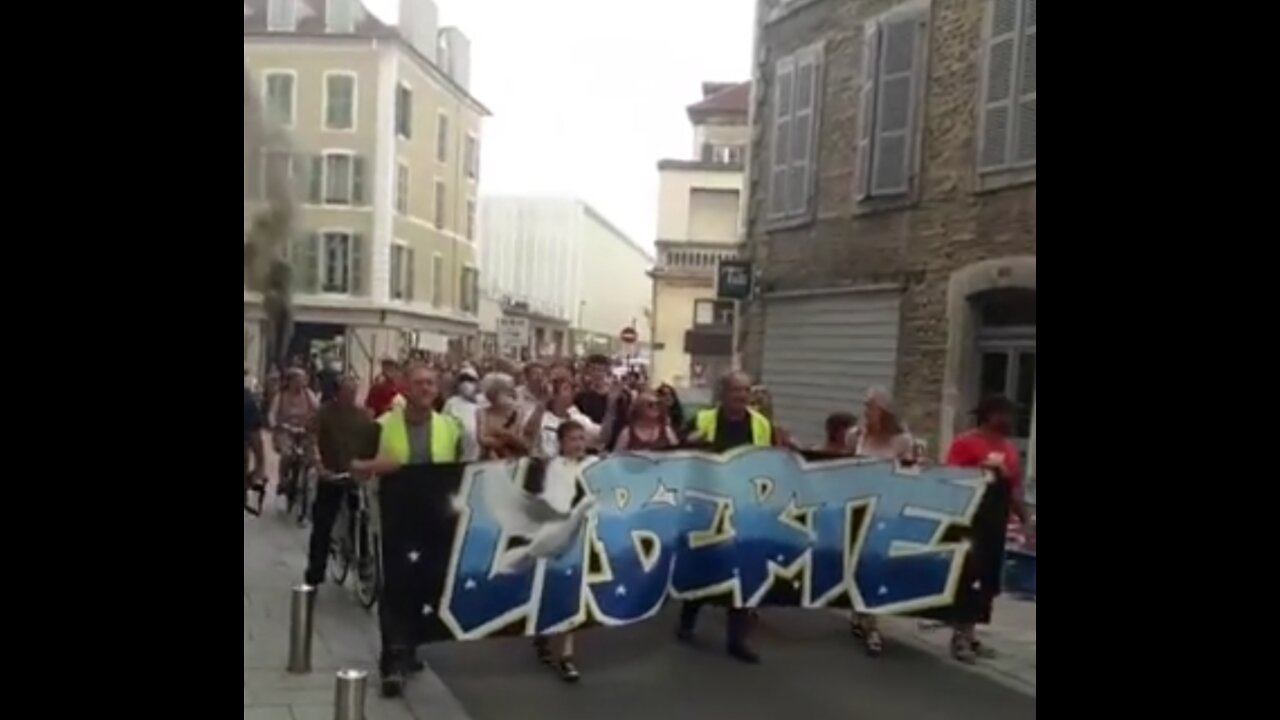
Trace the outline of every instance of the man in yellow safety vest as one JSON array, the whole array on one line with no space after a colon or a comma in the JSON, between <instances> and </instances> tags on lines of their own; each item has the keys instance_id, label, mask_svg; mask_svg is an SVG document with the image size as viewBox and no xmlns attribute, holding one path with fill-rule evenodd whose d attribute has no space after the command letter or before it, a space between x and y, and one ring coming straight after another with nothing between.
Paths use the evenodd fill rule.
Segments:
<instances>
[{"instance_id":1,"label":"man in yellow safety vest","mask_svg":"<svg viewBox=\"0 0 1280 720\"><path fill-rule=\"evenodd\" d=\"M769 447L773 445L773 428L769 419L749 407L752 379L744 373L734 372L724 378L720 385L721 402L719 406L699 413L695 420L695 432L690 438L690 444L706 447L717 453L724 453L743 446ZM740 661L752 664L760 663L760 656L747 645L746 640L750 624L750 615L746 609L729 609L727 653ZM677 637L684 642L692 642L699 613L703 605L703 601L689 601L683 605Z\"/></svg>"},{"instance_id":2,"label":"man in yellow safety vest","mask_svg":"<svg viewBox=\"0 0 1280 720\"><path fill-rule=\"evenodd\" d=\"M434 410L439 391L437 371L424 364L409 366L405 373L405 405L390 410L377 421L380 427L377 458L370 460L359 460L352 464L353 471L380 476L390 475L409 465L457 463L461 455L462 432L455 418ZM414 656L414 647L406 629L406 609L398 608L394 598L383 597L379 605L379 615L382 639L380 666L383 696L396 697L402 693L406 676L423 668Z\"/></svg>"}]
</instances>

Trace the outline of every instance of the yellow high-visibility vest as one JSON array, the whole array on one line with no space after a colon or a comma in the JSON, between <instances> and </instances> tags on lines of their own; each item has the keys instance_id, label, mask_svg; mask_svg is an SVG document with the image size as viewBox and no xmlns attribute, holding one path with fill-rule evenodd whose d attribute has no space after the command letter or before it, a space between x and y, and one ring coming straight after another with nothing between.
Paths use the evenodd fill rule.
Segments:
<instances>
[{"instance_id":1,"label":"yellow high-visibility vest","mask_svg":"<svg viewBox=\"0 0 1280 720\"><path fill-rule=\"evenodd\" d=\"M403 464L408 464L410 457L410 445L407 424L403 408L395 408L384 415L377 421L381 427L379 454ZM453 418L442 413L433 412L431 422L431 464L446 464L458 462L458 446L461 435L461 430L457 421Z\"/></svg>"},{"instance_id":2,"label":"yellow high-visibility vest","mask_svg":"<svg viewBox=\"0 0 1280 720\"><path fill-rule=\"evenodd\" d=\"M756 410L748 410L751 421L753 445L763 447L770 447L773 443L773 431L771 422ZM720 408L712 408L698 413L695 427L697 432L705 442L714 444L717 436Z\"/></svg>"}]
</instances>

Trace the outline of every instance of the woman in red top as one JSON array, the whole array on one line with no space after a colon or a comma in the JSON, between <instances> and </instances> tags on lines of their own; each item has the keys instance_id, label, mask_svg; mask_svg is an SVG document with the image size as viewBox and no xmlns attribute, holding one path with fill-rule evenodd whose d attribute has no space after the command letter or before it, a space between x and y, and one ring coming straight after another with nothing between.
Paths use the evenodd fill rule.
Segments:
<instances>
[{"instance_id":1,"label":"woman in red top","mask_svg":"<svg viewBox=\"0 0 1280 720\"><path fill-rule=\"evenodd\" d=\"M993 603L1001 591L1007 522L1006 513L1010 512L1019 519L1030 536L1034 533L1023 494L1020 452L1010 439L1016 407L1008 398L993 397L984 399L976 411L978 427L958 437L949 450L946 464L959 467L986 468L993 472L995 479L989 490L995 498L984 503L973 523L975 530L970 565L965 577L974 579L972 594L965 589L957 599L958 616L952 643L952 655L960 661L971 665L980 654L990 654L977 640L975 626L990 622Z\"/></svg>"},{"instance_id":2,"label":"woman in red top","mask_svg":"<svg viewBox=\"0 0 1280 720\"><path fill-rule=\"evenodd\" d=\"M616 446L617 452L634 451L663 451L678 448L679 442L676 431L672 428L669 419L655 393L645 390L640 393L632 408L630 424L620 433Z\"/></svg>"}]
</instances>

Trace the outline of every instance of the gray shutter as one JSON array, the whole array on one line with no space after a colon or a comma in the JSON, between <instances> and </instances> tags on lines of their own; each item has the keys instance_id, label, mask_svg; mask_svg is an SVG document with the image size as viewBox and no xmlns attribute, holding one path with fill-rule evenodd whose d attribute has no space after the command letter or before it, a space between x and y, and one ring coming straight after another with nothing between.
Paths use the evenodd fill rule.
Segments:
<instances>
[{"instance_id":1,"label":"gray shutter","mask_svg":"<svg viewBox=\"0 0 1280 720\"><path fill-rule=\"evenodd\" d=\"M307 196L309 204L316 205L323 205L324 157L318 155L310 157L310 171L308 175L308 189Z\"/></svg>"},{"instance_id":2,"label":"gray shutter","mask_svg":"<svg viewBox=\"0 0 1280 720\"><path fill-rule=\"evenodd\" d=\"M1009 166L1013 116L1013 107L1020 7L1023 0L991 0L989 10L982 114L979 170L996 170Z\"/></svg>"},{"instance_id":3,"label":"gray shutter","mask_svg":"<svg viewBox=\"0 0 1280 720\"><path fill-rule=\"evenodd\" d=\"M882 36L882 45L877 93L875 133L872 167L872 196L907 194L910 187L914 139L915 117L917 113L916 91L921 73L921 54L919 46L925 34L925 15L919 11L884 22Z\"/></svg>"},{"instance_id":4,"label":"gray shutter","mask_svg":"<svg viewBox=\"0 0 1280 720\"><path fill-rule=\"evenodd\" d=\"M877 22L870 21L865 25L861 69L862 83L859 93L859 121L856 166L856 192L859 201L871 196L871 173L873 156L875 129L876 83L878 74L881 28Z\"/></svg>"},{"instance_id":5,"label":"gray shutter","mask_svg":"<svg viewBox=\"0 0 1280 720\"><path fill-rule=\"evenodd\" d=\"M412 301L415 296L414 287L416 274L415 271L415 254L413 248L406 248L403 253L404 258L403 262L404 268L404 296L406 300Z\"/></svg>"},{"instance_id":6,"label":"gray shutter","mask_svg":"<svg viewBox=\"0 0 1280 720\"><path fill-rule=\"evenodd\" d=\"M787 211L787 187L788 169L790 157L792 106L795 78L795 61L792 56L781 60L776 64L775 73L776 88L774 130L772 142L773 158L771 165L771 172L769 194L769 216L784 216Z\"/></svg>"},{"instance_id":7,"label":"gray shutter","mask_svg":"<svg viewBox=\"0 0 1280 720\"><path fill-rule=\"evenodd\" d=\"M787 183L788 200L787 213L793 215L805 213L810 207L815 174L815 140L820 93L821 48L802 51L797 55L791 125L791 161Z\"/></svg>"},{"instance_id":8,"label":"gray shutter","mask_svg":"<svg viewBox=\"0 0 1280 720\"><path fill-rule=\"evenodd\" d=\"M294 290L300 293L314 294L318 291L319 277L319 236L314 233L309 233L292 238L290 245L289 254Z\"/></svg>"},{"instance_id":9,"label":"gray shutter","mask_svg":"<svg viewBox=\"0 0 1280 720\"><path fill-rule=\"evenodd\" d=\"M349 252L349 265L348 269L349 275L349 290L352 295L363 295L365 286L364 236L360 234L353 234L350 239Z\"/></svg>"},{"instance_id":10,"label":"gray shutter","mask_svg":"<svg viewBox=\"0 0 1280 720\"><path fill-rule=\"evenodd\" d=\"M1036 0L1024 0L1022 22L1023 27L1021 51L1018 64L1019 72L1018 104L1016 115L1014 151L1014 163L1034 163L1036 159Z\"/></svg>"},{"instance_id":11,"label":"gray shutter","mask_svg":"<svg viewBox=\"0 0 1280 720\"><path fill-rule=\"evenodd\" d=\"M264 196L262 179L265 165L265 156L260 147L255 146L249 150L245 167L244 184L244 192L245 200L262 200Z\"/></svg>"},{"instance_id":12,"label":"gray shutter","mask_svg":"<svg viewBox=\"0 0 1280 720\"><path fill-rule=\"evenodd\" d=\"M366 184L365 180L366 176L366 164L364 156L354 156L352 162L352 205L364 205L366 202Z\"/></svg>"}]
</instances>

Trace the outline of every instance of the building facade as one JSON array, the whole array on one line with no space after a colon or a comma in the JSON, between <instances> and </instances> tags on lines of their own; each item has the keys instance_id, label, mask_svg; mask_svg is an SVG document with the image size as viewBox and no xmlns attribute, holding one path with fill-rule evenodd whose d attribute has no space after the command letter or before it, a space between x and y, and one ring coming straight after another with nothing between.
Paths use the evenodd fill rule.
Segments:
<instances>
[{"instance_id":1,"label":"building facade","mask_svg":"<svg viewBox=\"0 0 1280 720\"><path fill-rule=\"evenodd\" d=\"M618 354L630 352L647 357L650 341L651 291L646 274L653 262L649 254L588 204L576 199L494 196L481 201L482 295L500 311L499 317L523 318L529 321L529 347L520 349L525 357L555 357L595 353ZM633 349L624 348L619 337L627 327L635 328L640 340ZM495 328L483 327L482 333L495 332Z\"/></svg>"},{"instance_id":2,"label":"building facade","mask_svg":"<svg viewBox=\"0 0 1280 720\"><path fill-rule=\"evenodd\" d=\"M1019 403L1018 435L1034 478L1036 409L1036 0L764 0L759 4L754 132L750 166L749 251L760 269L760 296L751 306L744 339L748 364L774 392L779 422L792 427L802 440L817 442L826 413L860 407L866 387L879 384L894 391L903 417L914 431L941 448L971 422L970 411L983 395L1002 392Z\"/></svg>"},{"instance_id":3,"label":"building facade","mask_svg":"<svg viewBox=\"0 0 1280 720\"><path fill-rule=\"evenodd\" d=\"M357 0L245 0L244 58L270 124L279 129L279 142L261 149L246 177L245 228L261 208L261 187L250 187L272 173L288 174L297 212L287 256L292 266L296 323L292 354L307 354L318 342L342 347L350 368L365 379L372 377L379 357L400 355L411 347L440 352L470 342L477 328L479 279L476 226L482 120L489 112L469 93L470 42L457 28L441 27L433 0L403 0L398 28L383 24ZM246 365L261 364L261 299L246 290Z\"/></svg>"},{"instance_id":4,"label":"building facade","mask_svg":"<svg viewBox=\"0 0 1280 720\"><path fill-rule=\"evenodd\" d=\"M749 115L751 87L749 83L705 83L702 100L687 109L694 135L693 159L667 159L659 162L660 184L658 215L657 264L652 272L654 319L654 379L684 389L708 389L719 376L733 367L735 350L733 338L735 303L716 300L716 273L719 260L737 258L739 253L745 156L750 135Z\"/></svg>"}]
</instances>

